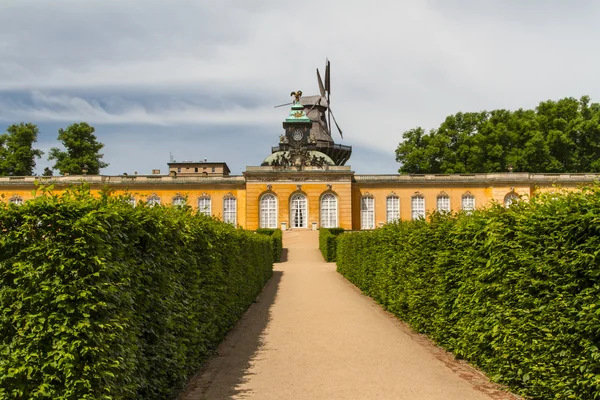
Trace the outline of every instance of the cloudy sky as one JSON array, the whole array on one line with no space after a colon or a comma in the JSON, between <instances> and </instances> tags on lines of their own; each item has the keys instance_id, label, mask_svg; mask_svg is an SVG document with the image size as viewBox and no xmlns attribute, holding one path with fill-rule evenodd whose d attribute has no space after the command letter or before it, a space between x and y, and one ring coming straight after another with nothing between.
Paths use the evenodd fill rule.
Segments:
<instances>
[{"instance_id":1,"label":"cloudy sky","mask_svg":"<svg viewBox=\"0 0 600 400\"><path fill-rule=\"evenodd\" d=\"M323 69L326 57L332 61L332 108L344 132L344 139L334 136L336 142L354 146L349 164L359 173L395 173L398 167L393 154L405 131L420 125L428 130L439 125L447 115L462 111L533 108L542 100L589 95L594 102L600 102L600 54L598 50L600 2L580 0L455 0L403 1L305 0L301 1L259 0L0 0L0 129L20 121L37 123L41 130L38 147L46 151L57 144L57 129L83 120L95 126L98 139L105 144L106 174L149 173L153 167L165 171L171 152L176 160L199 160L226 161L236 175L248 165L258 165L277 142L288 110L272 106L289 101L289 92L299 89L306 94L318 94L315 68ZM38 170L49 164L44 157L38 163Z\"/></svg>"}]
</instances>

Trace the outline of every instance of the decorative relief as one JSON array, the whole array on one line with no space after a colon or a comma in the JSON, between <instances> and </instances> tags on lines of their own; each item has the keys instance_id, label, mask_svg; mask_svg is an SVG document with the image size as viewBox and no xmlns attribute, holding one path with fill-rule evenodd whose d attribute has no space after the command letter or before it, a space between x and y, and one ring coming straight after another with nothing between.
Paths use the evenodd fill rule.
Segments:
<instances>
[{"instance_id":1,"label":"decorative relief","mask_svg":"<svg viewBox=\"0 0 600 400\"><path fill-rule=\"evenodd\" d=\"M424 197L424 196L421 192L417 191L415 193L414 191L413 197Z\"/></svg>"},{"instance_id":2,"label":"decorative relief","mask_svg":"<svg viewBox=\"0 0 600 400\"><path fill-rule=\"evenodd\" d=\"M230 192L227 193L227 194L222 197L224 198L235 198L235 196Z\"/></svg>"},{"instance_id":3,"label":"decorative relief","mask_svg":"<svg viewBox=\"0 0 600 400\"><path fill-rule=\"evenodd\" d=\"M211 197L208 193L204 192L198 197L205 198L209 198Z\"/></svg>"},{"instance_id":4,"label":"decorative relief","mask_svg":"<svg viewBox=\"0 0 600 400\"><path fill-rule=\"evenodd\" d=\"M296 185L298 191L300 191L302 189L302 185L301 184L297 184L299 185Z\"/></svg>"},{"instance_id":5,"label":"decorative relief","mask_svg":"<svg viewBox=\"0 0 600 400\"><path fill-rule=\"evenodd\" d=\"M326 184L327 190L330 190L331 192L332 188L332 184Z\"/></svg>"},{"instance_id":6,"label":"decorative relief","mask_svg":"<svg viewBox=\"0 0 600 400\"><path fill-rule=\"evenodd\" d=\"M266 190L269 191L273 190L272 189L272 185L271 184L267 184L266 186Z\"/></svg>"},{"instance_id":7,"label":"decorative relief","mask_svg":"<svg viewBox=\"0 0 600 400\"><path fill-rule=\"evenodd\" d=\"M447 193L445 191L441 191L438 195L438 197L449 197Z\"/></svg>"}]
</instances>

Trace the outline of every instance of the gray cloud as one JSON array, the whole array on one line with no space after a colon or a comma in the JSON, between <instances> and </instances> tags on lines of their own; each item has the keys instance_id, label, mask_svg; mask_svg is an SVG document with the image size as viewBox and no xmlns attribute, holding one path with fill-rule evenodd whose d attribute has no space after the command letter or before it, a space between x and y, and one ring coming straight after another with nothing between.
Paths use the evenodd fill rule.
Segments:
<instances>
[{"instance_id":1,"label":"gray cloud","mask_svg":"<svg viewBox=\"0 0 600 400\"><path fill-rule=\"evenodd\" d=\"M60 0L56 1L12 0L0 4L0 122L27 120L39 123L69 123L82 120L98 125L98 130L130 132L107 139L107 147L115 145L133 131L151 131L153 136L178 141L179 127L197 126L199 140L215 140L215 148L226 144L209 133L212 128L238 134L246 129L255 139L234 155L241 158L240 164L257 164L256 154L264 154L277 140L286 111L271 106L287 101L290 90L302 89L306 93L317 93L314 67L322 67L325 57L332 59L333 110L346 135L343 143L357 146L351 164L366 166L374 154L389 154L391 159L403 132L416 126L434 128L450 113L498 108L534 107L541 100L588 94L597 102L600 97L600 84L595 77L600 58L594 50L599 31L595 21L600 6L595 2L442 0L422 2L400 1L328 1L307 0L300 3L271 0L177 1ZM139 148L140 155L126 157L130 166L141 162L146 150ZM386 161L378 172L394 172Z\"/></svg>"}]
</instances>

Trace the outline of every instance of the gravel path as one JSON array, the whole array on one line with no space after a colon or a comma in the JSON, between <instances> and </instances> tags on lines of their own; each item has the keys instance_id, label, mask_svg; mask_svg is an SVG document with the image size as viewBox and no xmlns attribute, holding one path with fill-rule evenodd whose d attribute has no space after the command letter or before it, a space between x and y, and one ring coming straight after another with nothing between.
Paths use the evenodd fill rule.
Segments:
<instances>
[{"instance_id":1,"label":"gravel path","mask_svg":"<svg viewBox=\"0 0 600 400\"><path fill-rule=\"evenodd\" d=\"M223 343L204 369L193 378L180 400L258 399L263 400L307 399L314 400L327 399L462 400L513 399L517 397L499 390L482 375L464 363L458 362L423 337L412 332L405 325L389 315L335 271L335 264L324 262L318 250L317 232L284 232L284 262L275 265L275 273L256 303L249 310Z\"/></svg>"}]
</instances>

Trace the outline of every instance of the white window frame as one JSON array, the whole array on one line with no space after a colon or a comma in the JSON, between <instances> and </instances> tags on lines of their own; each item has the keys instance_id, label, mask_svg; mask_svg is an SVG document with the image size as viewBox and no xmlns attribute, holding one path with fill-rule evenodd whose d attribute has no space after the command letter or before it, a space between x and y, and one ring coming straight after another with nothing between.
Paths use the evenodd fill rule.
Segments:
<instances>
[{"instance_id":1,"label":"white window frame","mask_svg":"<svg viewBox=\"0 0 600 400\"><path fill-rule=\"evenodd\" d=\"M303 193L296 193L291 196L290 201L290 228L308 228L309 211L309 207L308 200L307 196ZM306 213L302 215L303 218L301 226L295 226L295 222L294 219L298 210L302 210Z\"/></svg>"},{"instance_id":2,"label":"white window frame","mask_svg":"<svg viewBox=\"0 0 600 400\"><path fill-rule=\"evenodd\" d=\"M161 205L161 198L155 194L153 194L147 197L147 205L151 207L155 206L156 205Z\"/></svg>"},{"instance_id":3,"label":"white window frame","mask_svg":"<svg viewBox=\"0 0 600 400\"><path fill-rule=\"evenodd\" d=\"M210 216L212 215L212 200L210 196L200 196L197 201L198 208L198 212L205 215Z\"/></svg>"},{"instance_id":4,"label":"white window frame","mask_svg":"<svg viewBox=\"0 0 600 400\"><path fill-rule=\"evenodd\" d=\"M425 198L421 195L416 195L411 197L411 216L412 220L421 219L426 217Z\"/></svg>"},{"instance_id":5,"label":"white window frame","mask_svg":"<svg viewBox=\"0 0 600 400\"><path fill-rule=\"evenodd\" d=\"M400 220L400 198L396 195L390 195L386 197L386 219L387 223L391 223Z\"/></svg>"},{"instance_id":6,"label":"white window frame","mask_svg":"<svg viewBox=\"0 0 600 400\"><path fill-rule=\"evenodd\" d=\"M237 225L237 198L233 196L223 197L223 220L225 223L229 223L233 225Z\"/></svg>"},{"instance_id":7,"label":"white window frame","mask_svg":"<svg viewBox=\"0 0 600 400\"><path fill-rule=\"evenodd\" d=\"M468 213L470 213L474 211L476 206L475 200L475 196L469 193L467 193L462 196L461 201L461 206L462 210Z\"/></svg>"},{"instance_id":8,"label":"white window frame","mask_svg":"<svg viewBox=\"0 0 600 400\"><path fill-rule=\"evenodd\" d=\"M9 200L9 204L13 204L19 206L23 205L23 201L22 197L17 195L13 195Z\"/></svg>"},{"instance_id":9,"label":"white window frame","mask_svg":"<svg viewBox=\"0 0 600 400\"><path fill-rule=\"evenodd\" d=\"M277 227L278 217L277 219L278 210L277 197L272 193L267 193L261 196L259 203L260 219L260 227L263 228L276 229Z\"/></svg>"},{"instance_id":10,"label":"white window frame","mask_svg":"<svg viewBox=\"0 0 600 400\"><path fill-rule=\"evenodd\" d=\"M129 195L131 196L125 198L125 202L129 204L133 207L137 206L136 205L136 199L133 195Z\"/></svg>"},{"instance_id":11,"label":"white window frame","mask_svg":"<svg viewBox=\"0 0 600 400\"><path fill-rule=\"evenodd\" d=\"M442 194L437 196L436 203L437 211L440 212L450 212L451 210L450 202L450 198L447 194Z\"/></svg>"},{"instance_id":12,"label":"white window frame","mask_svg":"<svg viewBox=\"0 0 600 400\"><path fill-rule=\"evenodd\" d=\"M321 228L338 228L338 201L337 197L332 193L324 193L321 198Z\"/></svg>"},{"instance_id":13,"label":"white window frame","mask_svg":"<svg viewBox=\"0 0 600 400\"><path fill-rule=\"evenodd\" d=\"M514 204L519 201L519 195L513 191L507 194L504 199L504 205L507 209L508 208L513 204Z\"/></svg>"},{"instance_id":14,"label":"white window frame","mask_svg":"<svg viewBox=\"0 0 600 400\"><path fill-rule=\"evenodd\" d=\"M176 195L172 200L172 205L182 207L186 205L186 199L184 196L180 195Z\"/></svg>"},{"instance_id":15,"label":"white window frame","mask_svg":"<svg viewBox=\"0 0 600 400\"><path fill-rule=\"evenodd\" d=\"M366 230L375 228L375 202L373 196L368 195L361 197L361 229Z\"/></svg>"}]
</instances>

